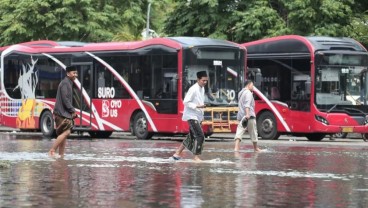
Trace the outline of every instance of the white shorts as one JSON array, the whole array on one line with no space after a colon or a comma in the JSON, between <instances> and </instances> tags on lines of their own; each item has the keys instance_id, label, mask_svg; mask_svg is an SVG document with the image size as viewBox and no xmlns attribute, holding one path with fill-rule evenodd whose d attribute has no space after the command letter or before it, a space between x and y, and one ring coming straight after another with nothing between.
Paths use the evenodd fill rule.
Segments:
<instances>
[{"instance_id":1,"label":"white shorts","mask_svg":"<svg viewBox=\"0 0 368 208\"><path fill-rule=\"evenodd\" d=\"M234 140L239 139L240 139L241 142L243 136L247 129L250 136L250 138L252 141L253 142L258 142L258 137L257 128L256 119L249 119L248 121L247 128L243 128L240 121L239 124L238 124Z\"/></svg>"}]
</instances>

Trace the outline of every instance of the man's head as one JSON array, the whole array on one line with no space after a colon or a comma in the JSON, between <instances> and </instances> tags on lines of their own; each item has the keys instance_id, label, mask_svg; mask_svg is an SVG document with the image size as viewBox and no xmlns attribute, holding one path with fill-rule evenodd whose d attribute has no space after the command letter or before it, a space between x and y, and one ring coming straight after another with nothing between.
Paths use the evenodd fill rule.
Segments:
<instances>
[{"instance_id":1,"label":"man's head","mask_svg":"<svg viewBox=\"0 0 368 208\"><path fill-rule=\"evenodd\" d=\"M197 83L202 87L203 87L207 84L208 80L208 77L206 71L200 71L198 72L197 73Z\"/></svg>"},{"instance_id":2,"label":"man's head","mask_svg":"<svg viewBox=\"0 0 368 208\"><path fill-rule=\"evenodd\" d=\"M246 80L245 83L245 87L251 91L253 91L254 84L252 80Z\"/></svg>"},{"instance_id":3,"label":"man's head","mask_svg":"<svg viewBox=\"0 0 368 208\"><path fill-rule=\"evenodd\" d=\"M66 67L66 69L67 75L69 79L74 80L78 77L77 68L74 66L70 66Z\"/></svg>"}]
</instances>

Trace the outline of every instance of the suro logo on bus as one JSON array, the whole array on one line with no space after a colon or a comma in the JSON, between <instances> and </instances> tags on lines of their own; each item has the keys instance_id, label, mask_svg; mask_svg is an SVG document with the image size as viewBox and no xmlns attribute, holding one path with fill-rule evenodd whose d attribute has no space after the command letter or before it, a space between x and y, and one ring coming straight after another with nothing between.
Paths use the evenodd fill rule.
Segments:
<instances>
[{"instance_id":1,"label":"suro logo on bus","mask_svg":"<svg viewBox=\"0 0 368 208\"><path fill-rule=\"evenodd\" d=\"M98 90L98 98L114 98L115 96L115 91L114 87L99 87Z\"/></svg>"}]
</instances>

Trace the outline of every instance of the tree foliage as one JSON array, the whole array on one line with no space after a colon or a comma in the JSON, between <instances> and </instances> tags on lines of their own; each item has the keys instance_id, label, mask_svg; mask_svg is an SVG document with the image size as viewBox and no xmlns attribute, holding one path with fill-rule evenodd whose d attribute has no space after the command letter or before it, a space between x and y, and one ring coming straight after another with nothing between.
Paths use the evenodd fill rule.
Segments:
<instances>
[{"instance_id":1,"label":"tree foliage","mask_svg":"<svg viewBox=\"0 0 368 208\"><path fill-rule=\"evenodd\" d=\"M114 33L114 25L120 25L122 21L119 8L107 0L18 0L1 0L0 12L2 15L0 22L0 31L2 31L0 38L2 45L26 41L42 39L63 40L75 40L84 41L88 40L99 41L111 39Z\"/></svg>"},{"instance_id":2,"label":"tree foliage","mask_svg":"<svg viewBox=\"0 0 368 208\"><path fill-rule=\"evenodd\" d=\"M145 28L147 19L146 15L148 3L148 0L126 0L122 1L112 0L0 0L0 29L1 33L0 38L0 45L5 45L34 40L46 39L51 40L68 40L92 42L118 40L133 40L140 39L141 32ZM150 27L158 31L162 32L161 28L167 12L161 11L170 11L171 0L155 0L152 5Z\"/></svg>"},{"instance_id":3,"label":"tree foliage","mask_svg":"<svg viewBox=\"0 0 368 208\"><path fill-rule=\"evenodd\" d=\"M123 19L123 23L124 24L120 25L118 33L114 36L113 40L117 41L121 41L138 40L142 38L141 34L144 28L146 28L147 18L148 0L130 0L128 1L124 1L125 6L122 6L124 11ZM173 8L172 0L158 0L152 2L150 13L150 29L154 29L157 33L162 34L164 33L163 29L163 25L167 15L172 12Z\"/></svg>"},{"instance_id":4,"label":"tree foliage","mask_svg":"<svg viewBox=\"0 0 368 208\"><path fill-rule=\"evenodd\" d=\"M273 36L288 34L309 35L343 36L354 37L360 40L359 36L367 34L367 7L366 0L206 0L202 1L186 0L176 0L177 5L174 10L170 15L165 25L165 29L168 34L175 36L179 35L196 36L209 36L231 40L237 42L245 42Z\"/></svg>"}]
</instances>

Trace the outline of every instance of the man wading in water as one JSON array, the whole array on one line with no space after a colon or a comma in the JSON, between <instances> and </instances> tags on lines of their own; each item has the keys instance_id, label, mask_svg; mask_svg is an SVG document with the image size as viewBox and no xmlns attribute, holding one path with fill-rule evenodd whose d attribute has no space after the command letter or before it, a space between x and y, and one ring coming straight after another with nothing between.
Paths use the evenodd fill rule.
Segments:
<instances>
[{"instance_id":1,"label":"man wading in water","mask_svg":"<svg viewBox=\"0 0 368 208\"><path fill-rule=\"evenodd\" d=\"M56 126L56 134L58 135L53 145L49 151L49 156L54 156L57 149L59 149L59 155L63 156L65 151L66 141L67 137L70 135L73 124L73 119L77 117L75 109L72 105L72 99L73 93L72 89L73 85L73 81L78 77L77 69L73 65L66 68L66 76L59 84L56 97L56 101L53 113Z\"/></svg>"},{"instance_id":2,"label":"man wading in water","mask_svg":"<svg viewBox=\"0 0 368 208\"><path fill-rule=\"evenodd\" d=\"M206 71L201 71L197 73L197 82L190 87L183 101L184 105L184 110L182 120L188 122L189 126L189 133L187 137L176 151L174 155L172 156L174 160L179 160L182 152L185 148L185 147L189 150L194 154L193 160L198 162L202 160L198 157L201 155L203 149L203 145L205 137L201 125L202 120L203 122L203 109L205 108L204 101L204 91L205 93L204 87L208 81L208 77Z\"/></svg>"}]
</instances>

